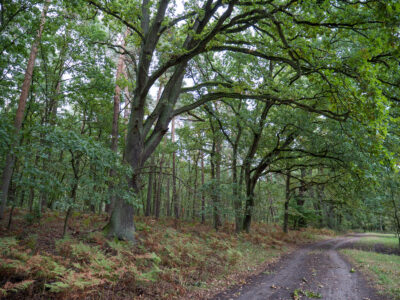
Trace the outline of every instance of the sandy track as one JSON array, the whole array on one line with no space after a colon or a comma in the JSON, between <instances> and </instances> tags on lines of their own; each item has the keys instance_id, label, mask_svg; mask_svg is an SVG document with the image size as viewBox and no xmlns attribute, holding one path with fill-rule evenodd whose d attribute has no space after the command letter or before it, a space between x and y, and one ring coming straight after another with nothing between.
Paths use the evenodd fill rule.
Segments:
<instances>
[{"instance_id":1,"label":"sandy track","mask_svg":"<svg viewBox=\"0 0 400 300\"><path fill-rule=\"evenodd\" d=\"M344 237L321 242L314 244L296 251L285 258L271 269L249 280L247 284L232 289L216 296L213 300L238 299L242 300L291 299L295 299L294 296L295 289L301 297L300 299L313 299L302 294L300 290L311 293L320 294L324 300L381 300L386 299L380 295L378 296L375 291L367 281L363 278L359 272L351 272L352 267L337 251L337 249L360 238L360 234L354 236Z\"/></svg>"}]
</instances>

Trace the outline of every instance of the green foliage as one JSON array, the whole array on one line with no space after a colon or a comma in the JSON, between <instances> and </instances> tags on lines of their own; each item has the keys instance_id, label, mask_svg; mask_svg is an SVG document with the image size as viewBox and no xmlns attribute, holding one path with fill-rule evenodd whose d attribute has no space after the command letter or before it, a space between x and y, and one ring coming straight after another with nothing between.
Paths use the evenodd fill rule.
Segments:
<instances>
[{"instance_id":1,"label":"green foliage","mask_svg":"<svg viewBox=\"0 0 400 300\"><path fill-rule=\"evenodd\" d=\"M293 297L295 300L300 299L301 299L301 296L304 296L313 299L322 299L322 295L320 293L306 290L300 289L296 289L293 293Z\"/></svg>"},{"instance_id":2,"label":"green foliage","mask_svg":"<svg viewBox=\"0 0 400 300\"><path fill-rule=\"evenodd\" d=\"M286 195L290 201L288 213L290 230L312 226L341 230L348 229L394 231L400 236L400 207L398 166L400 149L399 114L399 18L400 6L396 0L378 1L306 1L272 0L265 3L217 1L210 11L198 0L182 1L183 11L172 1L163 6L160 1L148 1L146 8L137 0L53 1L39 46L21 132L16 136L13 125L30 50L34 43L44 1L2 1L0 36L0 167L4 168L9 153L15 158L7 205L34 208L23 220L29 226L36 225L47 209L55 210L60 216L71 210L82 212L103 212L110 199L120 199L134 207L135 216L142 214L146 205L153 215L159 200L160 218L179 211L180 219L196 222L203 216L206 224L222 219L222 230L233 231L233 221L240 230L245 215L254 222L273 224L282 223ZM259 232L247 243L241 239L239 251L228 238L210 234L200 248L200 236L164 229L158 239L170 239L176 243L157 248L155 239L139 246L140 256L132 257L129 246L93 233L84 238L100 245L91 247L72 238L56 241L57 252L70 258L72 263L59 266L69 270L62 277L50 257L33 256L44 264L41 274L31 270L37 281L53 276L47 286L51 291L88 290L102 284L115 284L118 273L150 282L169 275L179 282L186 282L176 268L198 266L216 251L225 257L212 258L188 285L205 281L206 269L236 266L250 253L258 260L256 243L263 249L272 244L278 250L282 244L263 238ZM150 235L155 224L139 223L135 226L142 236ZM116 152L110 150L113 122L118 124ZM31 253L18 251L13 256L3 248L5 255L27 262ZM90 231L95 224L87 217L75 231ZM169 121L174 118L176 123L175 142L169 137ZM37 250L35 236L25 240L27 248ZM146 184L150 171L154 179L153 196ZM113 120L118 91L120 98L118 120ZM115 75L120 57L124 61L123 74ZM19 272L17 262L11 261L7 272ZM115 260L102 247L119 254ZM301 234L306 238L313 238L309 230ZM26 289L35 284L26 282L20 286ZM270 232L281 232L280 226L275 226ZM291 180L289 186L284 186L287 175ZM145 202L147 188L149 204Z\"/></svg>"}]
</instances>

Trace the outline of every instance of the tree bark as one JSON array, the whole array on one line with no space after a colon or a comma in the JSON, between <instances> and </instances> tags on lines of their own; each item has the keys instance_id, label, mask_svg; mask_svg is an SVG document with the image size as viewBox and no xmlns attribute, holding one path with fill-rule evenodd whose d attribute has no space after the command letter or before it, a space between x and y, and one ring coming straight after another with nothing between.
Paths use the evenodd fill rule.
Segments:
<instances>
[{"instance_id":1,"label":"tree bark","mask_svg":"<svg viewBox=\"0 0 400 300\"><path fill-rule=\"evenodd\" d=\"M301 168L301 179L298 196L296 199L297 206L303 208L305 201L305 195L307 190L305 180L306 174L306 170L305 168ZM298 216L297 219L297 224L299 228L302 228L306 226L307 224L307 222L304 216Z\"/></svg>"},{"instance_id":2,"label":"tree bark","mask_svg":"<svg viewBox=\"0 0 400 300\"><path fill-rule=\"evenodd\" d=\"M150 162L151 166L149 170L150 170L148 177L147 197L146 203L145 216L150 216L151 214L151 203L153 187L153 178L154 174L153 173L154 169L153 167L154 161L154 157L152 157Z\"/></svg>"},{"instance_id":3,"label":"tree bark","mask_svg":"<svg viewBox=\"0 0 400 300\"><path fill-rule=\"evenodd\" d=\"M120 54L118 59L116 75L116 83L114 93L113 115L111 135L111 150L116 154L118 150L118 139L119 131L118 126L120 110L121 89L118 84L118 80L125 75L123 74L124 62L124 55ZM110 199L110 203L106 207L106 211L111 214L114 205L115 199L115 195L113 192L114 186L113 179L116 175L116 172L114 168L110 168L110 174L111 180L109 188L111 196ZM126 29L124 36L121 41L121 47L125 47L125 40L129 33L129 29Z\"/></svg>"},{"instance_id":4,"label":"tree bark","mask_svg":"<svg viewBox=\"0 0 400 300\"><path fill-rule=\"evenodd\" d=\"M218 135L217 138L215 152L216 156L214 157L216 158L215 163L216 186L215 193L216 191L214 202L214 227L217 231L222 225L221 216L220 210L221 212L221 195L220 191L221 177L221 151L222 145L221 140Z\"/></svg>"},{"instance_id":5,"label":"tree bark","mask_svg":"<svg viewBox=\"0 0 400 300\"><path fill-rule=\"evenodd\" d=\"M152 196L153 200L153 204L152 209L151 211L153 216L155 217L156 213L156 210L157 194L158 180L157 175L157 170L156 166L155 166L157 162L155 161L153 162L154 166L152 167L153 179L153 194Z\"/></svg>"},{"instance_id":6,"label":"tree bark","mask_svg":"<svg viewBox=\"0 0 400 300\"><path fill-rule=\"evenodd\" d=\"M195 220L196 214L196 209L197 191L198 173L198 162L200 154L200 152L196 154L194 165L195 170L194 185L193 201L192 206L192 220Z\"/></svg>"},{"instance_id":7,"label":"tree bark","mask_svg":"<svg viewBox=\"0 0 400 300\"><path fill-rule=\"evenodd\" d=\"M75 155L74 152L70 151L71 153L71 166L73 171L74 177L74 181L71 190L70 199L71 197L71 203L68 207L68 209L65 217L63 230L63 234L62 236L64 237L67 231L67 229L68 221L73 209L73 206L76 202L76 195L79 184L79 180L80 176L79 173L80 163L80 159L81 155ZM82 126L82 132L83 130L84 126L83 128Z\"/></svg>"},{"instance_id":8,"label":"tree bark","mask_svg":"<svg viewBox=\"0 0 400 300\"><path fill-rule=\"evenodd\" d=\"M241 213L242 205L240 195L238 178L237 173L237 163L238 147L238 143L233 146L232 168L232 173L233 193L233 197L235 213L235 233L239 233L241 229Z\"/></svg>"},{"instance_id":9,"label":"tree bark","mask_svg":"<svg viewBox=\"0 0 400 300\"><path fill-rule=\"evenodd\" d=\"M162 153L161 158L159 163L159 167L158 182L156 195L155 208L155 216L157 220L160 216L161 200L161 195L163 176L162 171L164 159L164 153Z\"/></svg>"},{"instance_id":10,"label":"tree bark","mask_svg":"<svg viewBox=\"0 0 400 300\"><path fill-rule=\"evenodd\" d=\"M48 123L50 126L54 126L56 122L57 115L58 101L58 96L60 92L61 86L61 75L64 64L63 62L60 68L60 76L58 77L55 89L54 94L51 99L51 102L49 106L50 115L48 119ZM48 197L48 193L42 191L40 196L40 200L39 213L41 214L47 207ZM43 160L43 170L46 170L48 164L51 160L51 149L48 149L47 153L48 157L47 158Z\"/></svg>"},{"instance_id":11,"label":"tree bark","mask_svg":"<svg viewBox=\"0 0 400 300\"><path fill-rule=\"evenodd\" d=\"M252 218L252 216L253 212L252 212L254 205L254 191L256 184L257 181L254 181L250 176L246 176L246 199L245 214L243 222L243 231L244 229L247 233L251 230L250 229Z\"/></svg>"},{"instance_id":12,"label":"tree bark","mask_svg":"<svg viewBox=\"0 0 400 300\"><path fill-rule=\"evenodd\" d=\"M201 223L204 224L205 222L205 194L204 189L205 179L204 160L204 153L201 153L201 182L202 186L201 201Z\"/></svg>"},{"instance_id":13,"label":"tree bark","mask_svg":"<svg viewBox=\"0 0 400 300\"><path fill-rule=\"evenodd\" d=\"M286 183L285 185L286 189L285 194L284 213L283 231L286 233L288 233L288 226L289 210L290 194L290 171L286 176Z\"/></svg>"},{"instance_id":14,"label":"tree bark","mask_svg":"<svg viewBox=\"0 0 400 300\"><path fill-rule=\"evenodd\" d=\"M156 11L154 12L152 20L147 0L142 5L142 14L140 22L143 37L140 49L136 75L136 86L133 98L125 151L126 162L130 165L133 171L133 177L127 181L137 195L140 190L139 182L141 170L145 162L155 150L168 130L168 126L175 114L174 109L179 97L188 61L197 53L183 57L178 63L174 65L173 72L164 88L160 101L149 116L145 118L146 99L153 84L165 71L160 71L157 76L151 78L150 66L152 66L153 56L164 25L163 21L170 1L160 1ZM118 198L108 228L110 234L119 238L134 241L133 205ZM225 11L219 18L213 30L198 48L198 41L191 32L183 42L182 48L187 50L194 49L203 50L208 43L218 32L223 26L223 22L232 14L234 3L229 3ZM205 12L203 16L196 18L192 28L196 34L201 34L213 16L216 10L222 3L212 6L212 1L207 1L204 6ZM179 202L177 198L175 185L175 199L176 217L179 217Z\"/></svg>"},{"instance_id":15,"label":"tree bark","mask_svg":"<svg viewBox=\"0 0 400 300\"><path fill-rule=\"evenodd\" d=\"M166 197L167 195L166 200L166 214L169 218L171 216L171 212L170 189L170 177L167 178Z\"/></svg>"},{"instance_id":16,"label":"tree bark","mask_svg":"<svg viewBox=\"0 0 400 300\"><path fill-rule=\"evenodd\" d=\"M22 87L15 119L14 124L14 133L17 137L20 131L23 119L27 100L32 80L32 77L39 44L43 31L47 13L51 0L46 0L41 14L41 18L39 28L31 49L30 54L28 61L24 79ZM0 219L3 219L7 201L13 166L15 161L15 157L13 153L13 148L18 145L14 142L6 158L5 166L3 170L2 177L1 195L0 212Z\"/></svg>"},{"instance_id":17,"label":"tree bark","mask_svg":"<svg viewBox=\"0 0 400 300\"><path fill-rule=\"evenodd\" d=\"M210 158L211 171L212 187L212 192L211 196L213 207L213 211L214 227L217 231L221 225L220 206L220 176L221 154L221 139L218 133L215 128L211 118L210 119L210 125L212 132L212 146Z\"/></svg>"},{"instance_id":18,"label":"tree bark","mask_svg":"<svg viewBox=\"0 0 400 300\"><path fill-rule=\"evenodd\" d=\"M252 175L253 171L251 167L252 162L257 150L262 134L264 128L265 120L271 107L273 103L269 102L264 104L264 107L262 113L258 122L258 129L253 132L253 136L251 145L248 151L244 160L243 166L241 171L245 181L246 185L246 192L245 213L243 221L243 230L249 232L251 223L253 207L254 207L254 190L258 179L263 171L267 165L266 163L260 163L254 171L254 174Z\"/></svg>"},{"instance_id":19,"label":"tree bark","mask_svg":"<svg viewBox=\"0 0 400 300\"><path fill-rule=\"evenodd\" d=\"M177 152L173 151L172 156L172 199L174 210L175 218L179 220L180 215L179 208L179 198L177 193L176 182L176 157L176 153ZM173 119L172 122L172 127L171 132L172 136L172 141L174 144L175 140L175 119Z\"/></svg>"}]
</instances>

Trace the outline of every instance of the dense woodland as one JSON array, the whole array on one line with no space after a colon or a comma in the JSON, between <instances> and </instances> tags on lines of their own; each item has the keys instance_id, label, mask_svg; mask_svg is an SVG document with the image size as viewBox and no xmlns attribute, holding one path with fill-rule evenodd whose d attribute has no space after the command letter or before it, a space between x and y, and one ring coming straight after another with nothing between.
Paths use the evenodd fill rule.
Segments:
<instances>
[{"instance_id":1,"label":"dense woodland","mask_svg":"<svg viewBox=\"0 0 400 300\"><path fill-rule=\"evenodd\" d=\"M107 214L110 220L104 230L106 236L134 241L136 216L193 221L210 224L218 231L225 224L232 224L236 232L251 231L254 223L280 224L285 232L306 227L390 231L400 233L399 163L400 77L400 3L396 0L191 0L187 1L85 0L2 0L0 5L0 165L2 172L0 217L12 228L14 208L26 210L25 219L31 223L39 222L44 212L55 211L64 218L63 235L69 234L68 220L74 212Z\"/></svg>"}]
</instances>

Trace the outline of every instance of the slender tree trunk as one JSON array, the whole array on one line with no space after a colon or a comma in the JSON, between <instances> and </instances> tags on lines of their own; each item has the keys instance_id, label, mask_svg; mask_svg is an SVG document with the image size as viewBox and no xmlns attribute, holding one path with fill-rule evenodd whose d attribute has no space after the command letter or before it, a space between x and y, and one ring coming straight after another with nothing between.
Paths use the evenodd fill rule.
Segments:
<instances>
[{"instance_id":1,"label":"slender tree trunk","mask_svg":"<svg viewBox=\"0 0 400 300\"><path fill-rule=\"evenodd\" d=\"M9 218L7 228L7 230L10 230L11 228L13 213L16 205L15 204L14 202L13 204L9 214Z\"/></svg>"},{"instance_id":2,"label":"slender tree trunk","mask_svg":"<svg viewBox=\"0 0 400 300\"><path fill-rule=\"evenodd\" d=\"M301 182L300 184L298 197L296 198L297 206L303 209L305 201L305 196L307 189L305 184L306 170L305 168L301 168ZM303 217L305 216L301 216L297 217L297 224L299 228L302 228L306 226L307 224L306 219Z\"/></svg>"},{"instance_id":3,"label":"slender tree trunk","mask_svg":"<svg viewBox=\"0 0 400 300\"><path fill-rule=\"evenodd\" d=\"M218 138L216 145L216 162L215 166L216 184L216 188L215 193L216 191L214 206L214 226L217 231L222 225L221 216L220 210L221 212L221 195L220 191L221 177L221 148L222 144L221 143L221 139Z\"/></svg>"},{"instance_id":4,"label":"slender tree trunk","mask_svg":"<svg viewBox=\"0 0 400 300\"><path fill-rule=\"evenodd\" d=\"M186 210L186 219L189 219L191 210L189 209L190 205L189 204L191 200L192 198L193 200L192 193L192 187L191 183L192 179L192 171L191 158L190 151L188 151L187 165L188 165L187 181L188 187L186 187L185 191L186 197L186 201L182 201L182 206L183 204L183 203L187 203L188 210L187 208Z\"/></svg>"},{"instance_id":5,"label":"slender tree trunk","mask_svg":"<svg viewBox=\"0 0 400 300\"><path fill-rule=\"evenodd\" d=\"M233 148L232 167L232 174L233 192L233 196L235 215L235 233L239 233L241 229L241 211L242 207L241 198L239 192L239 185L237 173L237 159L238 145L235 144Z\"/></svg>"},{"instance_id":6,"label":"slender tree trunk","mask_svg":"<svg viewBox=\"0 0 400 300\"><path fill-rule=\"evenodd\" d=\"M170 187L170 177L167 178L166 197L167 195L166 202L166 214L169 218L171 215L171 210Z\"/></svg>"},{"instance_id":7,"label":"slender tree trunk","mask_svg":"<svg viewBox=\"0 0 400 300\"><path fill-rule=\"evenodd\" d=\"M395 222L396 228L396 233L398 238L399 244L399 249L400 247L400 216L399 211L394 194L393 187L390 187L391 200L393 207L393 217Z\"/></svg>"},{"instance_id":8,"label":"slender tree trunk","mask_svg":"<svg viewBox=\"0 0 400 300\"><path fill-rule=\"evenodd\" d=\"M154 158L153 155L150 162L151 166L150 171L148 177L148 181L147 196L146 205L145 216L150 216L151 212L151 203L153 187L153 175L154 177L153 170L154 172L153 166L154 162Z\"/></svg>"},{"instance_id":9,"label":"slender tree trunk","mask_svg":"<svg viewBox=\"0 0 400 300\"><path fill-rule=\"evenodd\" d=\"M32 213L33 209L34 198L35 192L33 187L31 185L30 189L29 200L29 212Z\"/></svg>"},{"instance_id":10,"label":"slender tree trunk","mask_svg":"<svg viewBox=\"0 0 400 300\"><path fill-rule=\"evenodd\" d=\"M221 141L220 137L214 128L212 120L210 118L210 125L213 135L212 148L210 158L211 171L212 187L212 193L211 197L213 204L213 211L214 227L217 231L221 225L220 206L220 175L221 153Z\"/></svg>"},{"instance_id":11,"label":"slender tree trunk","mask_svg":"<svg viewBox=\"0 0 400 300\"><path fill-rule=\"evenodd\" d=\"M32 212L33 210L34 201L35 195L35 189L32 185L30 188L29 206L29 212ZM35 157L34 165L35 167L38 163L39 159L39 155L37 153Z\"/></svg>"},{"instance_id":12,"label":"slender tree trunk","mask_svg":"<svg viewBox=\"0 0 400 300\"><path fill-rule=\"evenodd\" d=\"M152 172L153 172L153 193L152 197L153 199L153 203L152 210L151 211L153 216L155 217L156 213L156 210L157 194L158 181L157 174L156 161L154 161L153 164L154 164Z\"/></svg>"},{"instance_id":13,"label":"slender tree trunk","mask_svg":"<svg viewBox=\"0 0 400 300\"><path fill-rule=\"evenodd\" d=\"M58 78L54 94L52 97L50 105L50 115L48 119L48 123L50 126L54 126L56 122L57 115L58 101L58 96L60 92L61 86L61 74L59 78ZM47 207L48 198L48 194L46 191L42 191L40 196L40 200L39 213L41 214ZM48 164L51 160L51 149L48 149L47 153L48 157L47 158L43 160L43 170L46 170ZM63 68L63 62L62 65L61 69ZM62 70L59 72L62 73Z\"/></svg>"},{"instance_id":14,"label":"slender tree trunk","mask_svg":"<svg viewBox=\"0 0 400 300\"><path fill-rule=\"evenodd\" d=\"M286 234L288 231L288 225L289 211L290 193L290 171L286 176L286 183L285 187L286 187L285 197L284 210L284 215L283 230Z\"/></svg>"},{"instance_id":15,"label":"slender tree trunk","mask_svg":"<svg viewBox=\"0 0 400 300\"><path fill-rule=\"evenodd\" d=\"M72 155L71 164L73 171L74 177L74 181L72 187L70 197L72 199L72 203L68 207L68 209L65 217L63 231L63 235L61 236L65 237L67 230L68 221L73 209L73 206L76 202L76 194L79 184L79 176L80 156L76 157L75 156L73 152L71 150L71 157ZM82 130L82 132L84 127L83 125Z\"/></svg>"},{"instance_id":16,"label":"slender tree trunk","mask_svg":"<svg viewBox=\"0 0 400 300\"><path fill-rule=\"evenodd\" d=\"M42 35L46 18L47 11L51 0L46 0L41 16L41 20L37 34L32 46L27 66L19 100L18 107L16 114L14 125L14 133L17 137L20 131L24 115L26 103L28 96L32 79L33 71L38 50L38 46ZM0 218L1 220L4 216L11 178L13 166L15 161L15 157L13 153L13 148L18 145L14 142L6 158L5 166L3 170L2 177L1 195L0 212Z\"/></svg>"},{"instance_id":17,"label":"slender tree trunk","mask_svg":"<svg viewBox=\"0 0 400 300\"><path fill-rule=\"evenodd\" d=\"M202 186L201 201L201 223L204 224L205 222L205 194L204 190L205 178L204 159L204 153L201 153L201 182Z\"/></svg>"},{"instance_id":18,"label":"slender tree trunk","mask_svg":"<svg viewBox=\"0 0 400 300\"><path fill-rule=\"evenodd\" d=\"M23 189L20 196L20 201L19 205L22 209L22 207L24 203L25 193L25 189Z\"/></svg>"},{"instance_id":19,"label":"slender tree trunk","mask_svg":"<svg viewBox=\"0 0 400 300\"><path fill-rule=\"evenodd\" d=\"M164 152L161 156L160 162L159 163L159 167L158 182L156 195L155 208L155 216L157 220L160 216L161 200L161 194L163 177L162 173L164 158Z\"/></svg>"},{"instance_id":20,"label":"slender tree trunk","mask_svg":"<svg viewBox=\"0 0 400 300\"><path fill-rule=\"evenodd\" d=\"M65 218L64 222L63 231L62 237L65 237L67 230L68 221L70 216L72 212L72 206L71 204L68 208ZM75 203L77 187L78 187L78 181L76 180L73 185L71 192L71 196L70 194L71 199L73 199L73 203Z\"/></svg>"},{"instance_id":21,"label":"slender tree trunk","mask_svg":"<svg viewBox=\"0 0 400 300\"><path fill-rule=\"evenodd\" d=\"M175 218L178 220L180 216L179 211L179 198L177 193L176 182L176 157L176 153L175 150L172 154L172 199L174 210ZM171 133L172 141L174 144L175 140L175 119L172 119L172 126Z\"/></svg>"},{"instance_id":22,"label":"slender tree trunk","mask_svg":"<svg viewBox=\"0 0 400 300\"><path fill-rule=\"evenodd\" d=\"M195 164L194 166L195 170L194 187L194 194L192 198L193 198L192 209L192 220L195 220L196 214L197 190L198 172L198 162L200 154L200 153L201 152L197 153L195 160Z\"/></svg>"}]
</instances>

